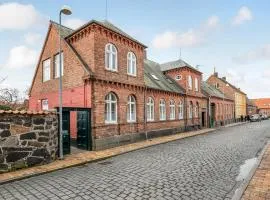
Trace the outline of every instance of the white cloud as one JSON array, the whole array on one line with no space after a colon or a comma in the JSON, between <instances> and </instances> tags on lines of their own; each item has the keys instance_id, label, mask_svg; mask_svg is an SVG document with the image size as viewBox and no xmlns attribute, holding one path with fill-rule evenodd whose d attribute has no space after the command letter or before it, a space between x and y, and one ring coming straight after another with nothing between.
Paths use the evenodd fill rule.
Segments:
<instances>
[{"instance_id":1,"label":"white cloud","mask_svg":"<svg viewBox=\"0 0 270 200\"><path fill-rule=\"evenodd\" d=\"M68 19L63 22L63 26L64 25L68 27L73 29L77 29L78 28L86 23L86 21L80 19L72 18L70 19Z\"/></svg>"},{"instance_id":2,"label":"white cloud","mask_svg":"<svg viewBox=\"0 0 270 200\"><path fill-rule=\"evenodd\" d=\"M32 67L36 64L38 57L38 52L25 46L16 46L10 50L9 54L5 67L12 69L18 69L23 68Z\"/></svg>"},{"instance_id":3,"label":"white cloud","mask_svg":"<svg viewBox=\"0 0 270 200\"><path fill-rule=\"evenodd\" d=\"M30 45L36 45L41 43L42 39L43 39L41 34L29 32L30 33L25 34L24 37L26 43Z\"/></svg>"},{"instance_id":4,"label":"white cloud","mask_svg":"<svg viewBox=\"0 0 270 200\"><path fill-rule=\"evenodd\" d=\"M253 18L252 12L251 11L248 7L244 6L240 8L237 14L234 18L232 22L233 25L238 25L242 24L247 21L251 21Z\"/></svg>"},{"instance_id":5,"label":"white cloud","mask_svg":"<svg viewBox=\"0 0 270 200\"><path fill-rule=\"evenodd\" d=\"M30 4L26 5L18 3L2 3L4 4L0 4L0 30L21 30L26 29L34 25L36 25L42 23L44 18L43 17L34 7L34 6Z\"/></svg>"},{"instance_id":6,"label":"white cloud","mask_svg":"<svg viewBox=\"0 0 270 200\"><path fill-rule=\"evenodd\" d=\"M211 28L213 27L217 27L219 23L219 17L218 17L214 15L209 18L208 19L206 25Z\"/></svg>"},{"instance_id":7,"label":"white cloud","mask_svg":"<svg viewBox=\"0 0 270 200\"><path fill-rule=\"evenodd\" d=\"M270 44L266 44L254 50L250 50L250 51L244 54L233 57L232 59L235 63L242 64L254 63L255 62L265 60L270 60Z\"/></svg>"},{"instance_id":8,"label":"white cloud","mask_svg":"<svg viewBox=\"0 0 270 200\"><path fill-rule=\"evenodd\" d=\"M211 17L207 19L205 23L203 25L196 29L191 29L185 32L167 31L164 32L155 36L152 42L153 47L159 49L165 49L173 47L195 47L200 45L204 43L209 33L218 26L219 22L219 18L216 16L211 16Z\"/></svg>"}]
</instances>

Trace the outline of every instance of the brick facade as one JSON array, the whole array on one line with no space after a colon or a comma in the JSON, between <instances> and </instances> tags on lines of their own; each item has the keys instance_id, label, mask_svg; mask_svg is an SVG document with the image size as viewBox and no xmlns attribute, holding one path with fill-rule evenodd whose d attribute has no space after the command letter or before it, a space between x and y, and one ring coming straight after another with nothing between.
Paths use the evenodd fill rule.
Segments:
<instances>
[{"instance_id":1,"label":"brick facade","mask_svg":"<svg viewBox=\"0 0 270 200\"><path fill-rule=\"evenodd\" d=\"M167 84L168 89L149 87L145 81L145 46L139 42L127 36L113 26L107 27L108 24L104 24L93 21L83 27L79 30L73 32L69 29L65 28L64 32L71 32L62 37L64 60L63 91L63 107L91 108L91 138L93 149L99 149L106 148L127 142L131 142L141 138L145 138L174 133L193 128L207 127L208 123L208 105L207 98L202 94L201 89L202 73L193 68L180 66L172 70L163 71L165 77L162 84ZM58 107L58 80L53 77L54 65L54 56L58 51L58 26L52 22L49 27L48 33L34 77L32 86L30 92L29 109L34 110L40 110L42 99L48 99L49 109ZM117 119L115 123L106 123L105 116L105 95L112 93L116 96L117 102ZM105 69L105 48L108 43L113 44L117 50L117 70L113 71ZM127 122L128 98L130 94L136 98L136 118L135 122ZM127 56L128 52L133 52L136 57L136 76L128 75L127 70ZM51 59L51 77L49 81L42 82L42 62L49 58ZM146 121L146 104L149 96L154 100L154 121ZM166 120L160 120L159 115L160 109L159 104L161 99L164 99L166 103ZM76 115L72 112L70 126L72 138L76 138ZM175 103L175 119L170 119L170 108L169 104L172 99ZM187 80L188 75L192 75L193 83L192 90L188 89ZM170 84L176 84L184 92L176 92L171 88ZM179 103L183 102L183 118L179 119ZM192 113L192 118L190 118L188 109L191 102L193 106ZM182 80L175 80L176 74L181 74ZM198 81L198 91L195 91L195 77ZM161 80L156 80L157 85L161 84ZM155 78L150 75L151 80Z\"/></svg>"}]
</instances>

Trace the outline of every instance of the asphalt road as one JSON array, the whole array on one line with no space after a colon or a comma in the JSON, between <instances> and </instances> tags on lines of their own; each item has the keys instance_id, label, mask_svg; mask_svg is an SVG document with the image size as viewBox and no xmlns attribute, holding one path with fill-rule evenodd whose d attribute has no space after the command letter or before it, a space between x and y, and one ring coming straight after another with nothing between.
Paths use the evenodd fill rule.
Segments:
<instances>
[{"instance_id":1,"label":"asphalt road","mask_svg":"<svg viewBox=\"0 0 270 200\"><path fill-rule=\"evenodd\" d=\"M246 160L257 157L268 139L270 139L270 120L260 122L250 123L238 126L223 128L208 134L193 137L155 146L121 155L96 163L92 163L78 167L71 168L2 185L0 185L0 199L6 199L10 200L15 199L23 200L26 199L41 200L50 199L109 199L118 200L125 199L130 200L151 199L155 200L164 199L169 200L178 199L211 199L216 200L227 199L231 199L241 182L243 177L239 179L240 166L244 164Z\"/></svg>"}]
</instances>

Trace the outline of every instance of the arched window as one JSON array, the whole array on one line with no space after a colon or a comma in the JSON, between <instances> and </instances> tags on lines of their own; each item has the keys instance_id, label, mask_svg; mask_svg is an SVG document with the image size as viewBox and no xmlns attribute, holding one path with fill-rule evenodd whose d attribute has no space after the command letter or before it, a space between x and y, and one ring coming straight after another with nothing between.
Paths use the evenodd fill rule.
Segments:
<instances>
[{"instance_id":1,"label":"arched window","mask_svg":"<svg viewBox=\"0 0 270 200\"><path fill-rule=\"evenodd\" d=\"M154 121L154 100L150 97L148 98L147 107L147 121Z\"/></svg>"},{"instance_id":2,"label":"arched window","mask_svg":"<svg viewBox=\"0 0 270 200\"><path fill-rule=\"evenodd\" d=\"M107 94L105 98L105 123L116 123L117 121L117 99L115 95L111 92Z\"/></svg>"},{"instance_id":3,"label":"arched window","mask_svg":"<svg viewBox=\"0 0 270 200\"><path fill-rule=\"evenodd\" d=\"M195 91L199 91L199 87L198 80L199 79L195 78Z\"/></svg>"},{"instance_id":4,"label":"arched window","mask_svg":"<svg viewBox=\"0 0 270 200\"><path fill-rule=\"evenodd\" d=\"M188 77L188 87L191 91L192 89L192 84L193 86L192 82L192 78L190 74Z\"/></svg>"},{"instance_id":5,"label":"arched window","mask_svg":"<svg viewBox=\"0 0 270 200\"><path fill-rule=\"evenodd\" d=\"M179 119L183 119L184 107L183 103L184 102L180 101L179 106L179 110L178 115Z\"/></svg>"},{"instance_id":6,"label":"arched window","mask_svg":"<svg viewBox=\"0 0 270 200\"><path fill-rule=\"evenodd\" d=\"M110 43L105 46L105 65L106 69L113 71L117 71L117 50L115 46L112 44Z\"/></svg>"},{"instance_id":7,"label":"arched window","mask_svg":"<svg viewBox=\"0 0 270 200\"><path fill-rule=\"evenodd\" d=\"M134 53L132 52L128 52L127 57L127 72L129 75L136 76L137 71L136 64L136 57Z\"/></svg>"},{"instance_id":8,"label":"arched window","mask_svg":"<svg viewBox=\"0 0 270 200\"><path fill-rule=\"evenodd\" d=\"M134 96L132 95L131 94L128 98L128 102L127 117L127 121L130 122L135 122L136 120L136 101Z\"/></svg>"},{"instance_id":9,"label":"arched window","mask_svg":"<svg viewBox=\"0 0 270 200\"><path fill-rule=\"evenodd\" d=\"M194 103L190 102L189 107L189 118L192 119L193 117L193 104Z\"/></svg>"},{"instance_id":10,"label":"arched window","mask_svg":"<svg viewBox=\"0 0 270 200\"><path fill-rule=\"evenodd\" d=\"M160 120L166 120L166 104L164 99L161 99L160 102L159 106L160 114Z\"/></svg>"},{"instance_id":11,"label":"arched window","mask_svg":"<svg viewBox=\"0 0 270 200\"><path fill-rule=\"evenodd\" d=\"M170 120L174 120L175 118L175 103L172 99L170 102Z\"/></svg>"}]
</instances>

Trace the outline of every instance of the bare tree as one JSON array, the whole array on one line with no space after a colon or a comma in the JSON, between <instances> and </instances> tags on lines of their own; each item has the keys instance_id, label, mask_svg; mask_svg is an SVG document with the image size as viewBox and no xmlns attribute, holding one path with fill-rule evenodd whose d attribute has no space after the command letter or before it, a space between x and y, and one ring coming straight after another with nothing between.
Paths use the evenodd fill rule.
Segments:
<instances>
[{"instance_id":1,"label":"bare tree","mask_svg":"<svg viewBox=\"0 0 270 200\"><path fill-rule=\"evenodd\" d=\"M19 90L15 88L2 88L4 89L0 89L0 104L1 102L8 105L15 105L19 102L20 98L19 94Z\"/></svg>"}]
</instances>

